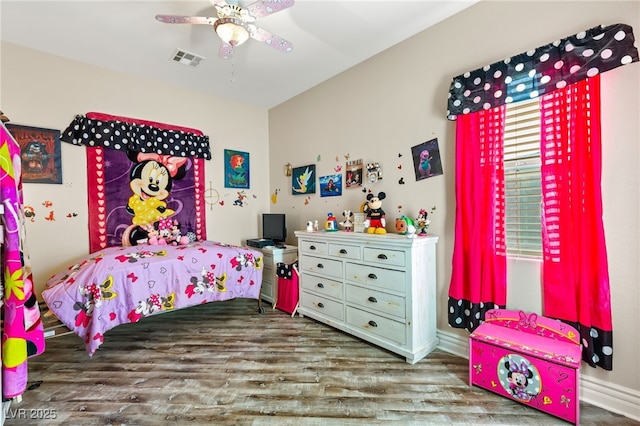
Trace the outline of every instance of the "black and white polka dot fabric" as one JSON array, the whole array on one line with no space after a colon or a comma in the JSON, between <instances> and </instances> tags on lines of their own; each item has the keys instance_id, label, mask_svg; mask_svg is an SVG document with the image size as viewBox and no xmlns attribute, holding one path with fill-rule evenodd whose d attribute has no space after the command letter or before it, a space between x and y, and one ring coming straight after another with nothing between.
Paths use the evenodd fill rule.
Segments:
<instances>
[{"instance_id":1,"label":"black and white polka dot fabric","mask_svg":"<svg viewBox=\"0 0 640 426\"><path fill-rule=\"evenodd\" d=\"M477 302L475 303L465 299L457 299L450 297L448 299L448 323L455 328L463 328L472 333L484 321L486 312L492 309L505 309L507 306L501 306L492 302Z\"/></svg>"},{"instance_id":2,"label":"black and white polka dot fabric","mask_svg":"<svg viewBox=\"0 0 640 426\"><path fill-rule=\"evenodd\" d=\"M293 278L293 272L294 266L295 264L297 268L297 262L290 264L279 262L276 266L276 274L279 278L283 278L288 280L292 280Z\"/></svg>"},{"instance_id":3,"label":"black and white polka dot fabric","mask_svg":"<svg viewBox=\"0 0 640 426\"><path fill-rule=\"evenodd\" d=\"M604 72L639 60L632 27L624 24L616 24L608 26L598 26L571 36L469 72L453 78L450 86L447 115L448 119L455 120L457 115L471 113L492 108L506 104L536 97Z\"/></svg>"},{"instance_id":4,"label":"black and white polka dot fabric","mask_svg":"<svg viewBox=\"0 0 640 426\"><path fill-rule=\"evenodd\" d=\"M173 130L161 129L150 125L130 123L118 120L106 120L94 119L78 115L62 133L60 139L64 142L92 147L102 147L122 151L133 151L181 157L190 157L211 159L211 154L208 136L199 135L179 130Z\"/></svg>"}]
</instances>

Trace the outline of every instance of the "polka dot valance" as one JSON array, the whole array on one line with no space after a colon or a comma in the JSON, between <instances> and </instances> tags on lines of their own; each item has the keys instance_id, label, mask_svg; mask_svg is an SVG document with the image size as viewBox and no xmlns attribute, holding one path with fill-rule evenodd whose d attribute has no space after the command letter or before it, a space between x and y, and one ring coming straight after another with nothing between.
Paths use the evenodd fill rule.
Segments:
<instances>
[{"instance_id":1,"label":"polka dot valance","mask_svg":"<svg viewBox=\"0 0 640 426\"><path fill-rule=\"evenodd\" d=\"M211 154L208 137L199 130L143 120L92 112L85 115L77 115L67 128L62 133L60 139L65 142L93 147L100 147L122 151L133 151L183 157L190 157L211 159Z\"/></svg>"},{"instance_id":2,"label":"polka dot valance","mask_svg":"<svg viewBox=\"0 0 640 426\"><path fill-rule=\"evenodd\" d=\"M598 26L571 36L466 73L453 78L450 86L447 115L450 120L455 120L457 115L471 113L526 99L534 98L557 89L595 75L639 60L632 28L624 24L616 24L608 26Z\"/></svg>"}]
</instances>

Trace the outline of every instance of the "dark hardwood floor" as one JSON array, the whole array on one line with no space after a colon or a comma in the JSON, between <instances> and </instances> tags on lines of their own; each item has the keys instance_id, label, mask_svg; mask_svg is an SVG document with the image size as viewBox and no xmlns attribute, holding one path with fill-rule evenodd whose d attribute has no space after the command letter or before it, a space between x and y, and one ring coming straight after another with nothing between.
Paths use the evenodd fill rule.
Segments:
<instances>
[{"instance_id":1,"label":"dark hardwood floor","mask_svg":"<svg viewBox=\"0 0 640 426\"><path fill-rule=\"evenodd\" d=\"M569 423L468 384L468 360L437 350L414 365L407 364L403 358L306 318L291 317L266 305L266 313L258 314L256 300L238 299L231 301L194 307L145 319L138 323L121 326L107 333L104 344L93 357L89 358L80 339L72 334L48 339L45 353L29 361L29 384L21 403L11 405L6 424L123 425L201 424L264 425L369 425L390 423L412 425L565 425ZM635 425L639 423L582 402L581 425ZM56 418L45 421L20 418L42 416L55 413Z\"/></svg>"}]
</instances>

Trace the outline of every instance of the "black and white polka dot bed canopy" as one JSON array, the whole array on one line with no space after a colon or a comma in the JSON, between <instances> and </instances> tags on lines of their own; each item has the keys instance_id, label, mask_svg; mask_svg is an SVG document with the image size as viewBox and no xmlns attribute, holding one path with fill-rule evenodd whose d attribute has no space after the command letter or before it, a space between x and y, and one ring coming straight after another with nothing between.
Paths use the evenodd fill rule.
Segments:
<instances>
[{"instance_id":1,"label":"black and white polka dot bed canopy","mask_svg":"<svg viewBox=\"0 0 640 426\"><path fill-rule=\"evenodd\" d=\"M62 133L60 140L76 145L84 145L90 147L99 147L123 151L131 151L181 157L189 157L211 159L211 154L208 136L204 135L200 130L144 120L110 115L102 113L91 112L84 115L76 115L74 119Z\"/></svg>"},{"instance_id":2,"label":"black and white polka dot bed canopy","mask_svg":"<svg viewBox=\"0 0 640 426\"><path fill-rule=\"evenodd\" d=\"M458 115L470 113L536 97L604 72L639 60L632 28L624 23L605 26L598 26L554 42L463 74L453 78L449 90L447 118L454 121Z\"/></svg>"}]
</instances>

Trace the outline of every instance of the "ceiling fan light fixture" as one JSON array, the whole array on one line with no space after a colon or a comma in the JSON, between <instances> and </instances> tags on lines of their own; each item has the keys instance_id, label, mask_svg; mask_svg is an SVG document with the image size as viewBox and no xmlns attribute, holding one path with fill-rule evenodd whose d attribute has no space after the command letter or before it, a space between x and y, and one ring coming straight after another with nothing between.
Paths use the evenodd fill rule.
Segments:
<instances>
[{"instance_id":1,"label":"ceiling fan light fixture","mask_svg":"<svg viewBox=\"0 0 640 426\"><path fill-rule=\"evenodd\" d=\"M250 32L245 23L241 20L236 18L227 17L218 19L214 24L214 28L219 37L226 43L234 47L242 44L248 40L250 36Z\"/></svg>"}]
</instances>

